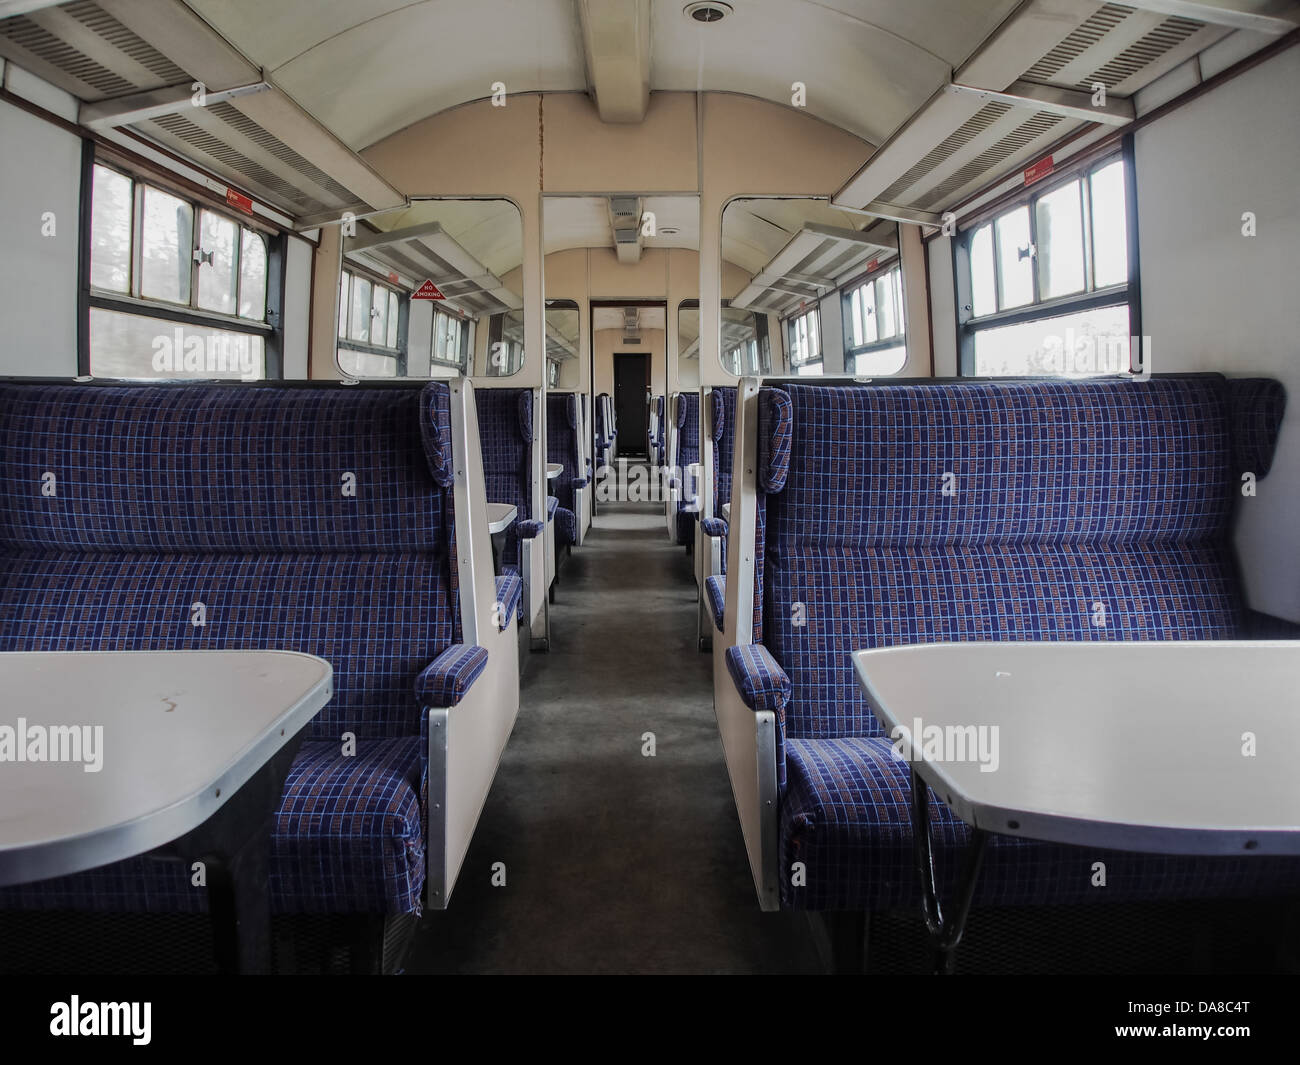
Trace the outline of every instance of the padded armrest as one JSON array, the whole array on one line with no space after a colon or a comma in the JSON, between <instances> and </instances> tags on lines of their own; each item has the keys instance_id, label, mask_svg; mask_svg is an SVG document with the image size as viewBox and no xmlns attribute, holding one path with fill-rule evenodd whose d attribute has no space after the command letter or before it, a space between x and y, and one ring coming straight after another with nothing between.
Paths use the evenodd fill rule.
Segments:
<instances>
[{"instance_id":1,"label":"padded armrest","mask_svg":"<svg viewBox=\"0 0 1300 1065\"><path fill-rule=\"evenodd\" d=\"M745 705L756 712L773 711L781 721L792 690L791 680L762 644L744 644L728 648L725 653L726 666Z\"/></svg>"},{"instance_id":2,"label":"padded armrest","mask_svg":"<svg viewBox=\"0 0 1300 1065\"><path fill-rule=\"evenodd\" d=\"M456 706L468 692L471 686L487 665L489 657L486 649L474 644L452 644L419 674L414 683L415 696L421 707L446 708Z\"/></svg>"},{"instance_id":3,"label":"padded armrest","mask_svg":"<svg viewBox=\"0 0 1300 1065\"><path fill-rule=\"evenodd\" d=\"M589 482L588 477L583 477L579 478L573 478L571 482L573 488L582 488L587 486Z\"/></svg>"},{"instance_id":4,"label":"padded armrest","mask_svg":"<svg viewBox=\"0 0 1300 1065\"><path fill-rule=\"evenodd\" d=\"M531 519L517 522L516 529L520 538L525 540L534 538L542 532L545 523L538 520Z\"/></svg>"},{"instance_id":5,"label":"padded armrest","mask_svg":"<svg viewBox=\"0 0 1300 1065\"><path fill-rule=\"evenodd\" d=\"M720 633L725 631L725 596L726 578L722 575L713 575L706 578L705 583L705 589L706 597L715 626Z\"/></svg>"},{"instance_id":6,"label":"padded armrest","mask_svg":"<svg viewBox=\"0 0 1300 1065\"><path fill-rule=\"evenodd\" d=\"M704 518L701 523L703 531L708 537L726 537L728 530L728 524L723 518L715 517Z\"/></svg>"},{"instance_id":7,"label":"padded armrest","mask_svg":"<svg viewBox=\"0 0 1300 1065\"><path fill-rule=\"evenodd\" d=\"M504 631L513 620L520 604L522 589L522 582L520 577L516 574L505 573L496 577L495 582L495 601L498 605L499 629Z\"/></svg>"}]
</instances>

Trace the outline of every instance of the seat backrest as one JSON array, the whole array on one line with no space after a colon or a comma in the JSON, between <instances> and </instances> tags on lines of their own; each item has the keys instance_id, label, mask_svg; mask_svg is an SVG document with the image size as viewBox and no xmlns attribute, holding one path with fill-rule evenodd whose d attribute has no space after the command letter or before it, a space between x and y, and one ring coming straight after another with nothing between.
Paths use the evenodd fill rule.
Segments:
<instances>
[{"instance_id":1,"label":"seat backrest","mask_svg":"<svg viewBox=\"0 0 1300 1065\"><path fill-rule=\"evenodd\" d=\"M517 510L516 522L532 519L533 439L533 390L524 388L477 388L475 395L485 482L488 501L514 505ZM518 566L520 551L516 526L512 524L504 535L500 560L501 565Z\"/></svg>"},{"instance_id":2,"label":"seat backrest","mask_svg":"<svg viewBox=\"0 0 1300 1065\"><path fill-rule=\"evenodd\" d=\"M684 489L679 500L678 509L681 513L691 508L699 487L690 473L690 467L699 463L699 394L694 392L683 392L678 394L676 407L677 445L676 463L679 468Z\"/></svg>"},{"instance_id":3,"label":"seat backrest","mask_svg":"<svg viewBox=\"0 0 1300 1065\"><path fill-rule=\"evenodd\" d=\"M1132 383L991 382L841 387L794 384L763 388L759 398L758 540L761 638L793 681L786 729L796 737L879 733L879 727L860 693L848 656L857 649L930 641L1215 639L1239 635L1244 604L1227 534L1236 485L1228 409L1231 387L1221 377L1199 376Z\"/></svg>"},{"instance_id":4,"label":"seat backrest","mask_svg":"<svg viewBox=\"0 0 1300 1065\"><path fill-rule=\"evenodd\" d=\"M572 392L547 392L547 461L561 464L563 468L558 476L548 481L548 492L557 498L560 506L576 513L574 504L575 498L573 481L583 475L578 462L578 443L580 429L577 398Z\"/></svg>"},{"instance_id":5,"label":"seat backrest","mask_svg":"<svg viewBox=\"0 0 1300 1065\"><path fill-rule=\"evenodd\" d=\"M730 502L734 453L736 388L732 386L713 386L711 390L711 415L710 430L714 442L713 457L714 514L719 515L723 504Z\"/></svg>"},{"instance_id":6,"label":"seat backrest","mask_svg":"<svg viewBox=\"0 0 1300 1065\"><path fill-rule=\"evenodd\" d=\"M456 583L449 388L253 387L204 384L164 386L5 384L0 392L0 650L288 649L320 655L334 667L335 696L310 726L317 738L336 738L345 730L367 737L419 734L419 718L411 683L424 666L461 637Z\"/></svg>"}]
</instances>

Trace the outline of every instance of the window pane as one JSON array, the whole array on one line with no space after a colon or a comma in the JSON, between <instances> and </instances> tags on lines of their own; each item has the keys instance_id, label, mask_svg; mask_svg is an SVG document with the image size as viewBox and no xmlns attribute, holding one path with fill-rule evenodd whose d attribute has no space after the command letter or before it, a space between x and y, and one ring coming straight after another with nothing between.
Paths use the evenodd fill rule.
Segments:
<instances>
[{"instance_id":1,"label":"window pane","mask_svg":"<svg viewBox=\"0 0 1300 1065\"><path fill-rule=\"evenodd\" d=\"M1085 287L1085 266L1080 186L1078 181L1073 181L1041 197L1035 205L1038 247L1036 257L1039 270L1040 299L1049 299L1083 291Z\"/></svg>"},{"instance_id":2,"label":"window pane","mask_svg":"<svg viewBox=\"0 0 1300 1065\"><path fill-rule=\"evenodd\" d=\"M1094 286L1100 288L1128 282L1127 245L1127 227L1123 161L1117 160L1093 173L1090 180L1094 271Z\"/></svg>"},{"instance_id":3,"label":"window pane","mask_svg":"<svg viewBox=\"0 0 1300 1065\"><path fill-rule=\"evenodd\" d=\"M133 182L123 175L106 167L95 165L93 180L91 238L91 285L96 288L123 293L130 293L132 210L133 204Z\"/></svg>"},{"instance_id":4,"label":"window pane","mask_svg":"<svg viewBox=\"0 0 1300 1065\"><path fill-rule=\"evenodd\" d=\"M823 373L823 362L819 360L815 362L807 363L796 367L796 375L801 377L816 376L821 376Z\"/></svg>"},{"instance_id":5,"label":"window pane","mask_svg":"<svg viewBox=\"0 0 1300 1065\"><path fill-rule=\"evenodd\" d=\"M351 297L350 285L351 279L350 273L344 271L341 276L339 303L339 312L338 335L341 339L346 336L348 310Z\"/></svg>"},{"instance_id":6,"label":"window pane","mask_svg":"<svg viewBox=\"0 0 1300 1065\"><path fill-rule=\"evenodd\" d=\"M352 295L350 311L350 339L367 342L370 336L371 282L355 275L352 280Z\"/></svg>"},{"instance_id":7,"label":"window pane","mask_svg":"<svg viewBox=\"0 0 1300 1065\"><path fill-rule=\"evenodd\" d=\"M904 366L906 359L906 348L903 344L856 355L854 362L853 373L858 376L867 376L872 377L892 375L900 371Z\"/></svg>"},{"instance_id":8,"label":"window pane","mask_svg":"<svg viewBox=\"0 0 1300 1065\"><path fill-rule=\"evenodd\" d=\"M978 330L975 335L975 373L980 376L1029 375L1068 377L1122 373L1130 371L1129 313L1126 304L1001 327Z\"/></svg>"},{"instance_id":9,"label":"window pane","mask_svg":"<svg viewBox=\"0 0 1300 1065\"><path fill-rule=\"evenodd\" d=\"M218 378L224 379L257 380L265 377L264 341L262 337L204 326L186 325L93 307L90 312L90 370L95 377L158 379Z\"/></svg>"},{"instance_id":10,"label":"window pane","mask_svg":"<svg viewBox=\"0 0 1300 1065\"><path fill-rule=\"evenodd\" d=\"M239 316L253 320L264 321L266 317L267 271L267 250L265 242L259 234L243 229L240 260L240 277Z\"/></svg>"},{"instance_id":11,"label":"window pane","mask_svg":"<svg viewBox=\"0 0 1300 1065\"><path fill-rule=\"evenodd\" d=\"M864 333L861 343L872 343L880 339L875 285L874 282L862 286Z\"/></svg>"},{"instance_id":12,"label":"window pane","mask_svg":"<svg viewBox=\"0 0 1300 1065\"><path fill-rule=\"evenodd\" d=\"M1001 287L1000 310L1020 306L1033 302L1032 255L1028 206L1022 206L996 219L998 259L998 274Z\"/></svg>"},{"instance_id":13,"label":"window pane","mask_svg":"<svg viewBox=\"0 0 1300 1065\"><path fill-rule=\"evenodd\" d=\"M972 314L976 317L993 313L997 310L993 255L993 241L992 224L988 223L976 230L971 239L970 254L971 281L973 298L972 305Z\"/></svg>"},{"instance_id":14,"label":"window pane","mask_svg":"<svg viewBox=\"0 0 1300 1065\"><path fill-rule=\"evenodd\" d=\"M143 195L141 293L144 297L185 304L190 303L193 221L193 208L186 202L158 189L146 185Z\"/></svg>"},{"instance_id":15,"label":"window pane","mask_svg":"<svg viewBox=\"0 0 1300 1065\"><path fill-rule=\"evenodd\" d=\"M397 360L394 356L355 351L340 347L338 354L339 365L344 372L353 377L397 377Z\"/></svg>"},{"instance_id":16,"label":"window pane","mask_svg":"<svg viewBox=\"0 0 1300 1065\"><path fill-rule=\"evenodd\" d=\"M385 341L387 333L387 325L388 307L387 290L375 284L372 288L372 305L370 313L371 323L371 342L377 345L382 345Z\"/></svg>"},{"instance_id":17,"label":"window pane","mask_svg":"<svg viewBox=\"0 0 1300 1065\"><path fill-rule=\"evenodd\" d=\"M897 323L896 335L902 335L905 331L905 316L901 269L892 272L895 305L897 317Z\"/></svg>"},{"instance_id":18,"label":"window pane","mask_svg":"<svg viewBox=\"0 0 1300 1065\"><path fill-rule=\"evenodd\" d=\"M877 312L879 339L883 340L896 335L897 331L891 280L889 274L876 279L874 286Z\"/></svg>"},{"instance_id":19,"label":"window pane","mask_svg":"<svg viewBox=\"0 0 1300 1065\"><path fill-rule=\"evenodd\" d=\"M398 344L399 302L397 294L389 291L388 298L388 318L386 342L388 347L396 348Z\"/></svg>"},{"instance_id":20,"label":"window pane","mask_svg":"<svg viewBox=\"0 0 1300 1065\"><path fill-rule=\"evenodd\" d=\"M207 210L201 210L199 252L202 257L198 266L198 306L203 309L225 314L236 314L237 282L238 284L236 250L239 227L232 221Z\"/></svg>"}]
</instances>

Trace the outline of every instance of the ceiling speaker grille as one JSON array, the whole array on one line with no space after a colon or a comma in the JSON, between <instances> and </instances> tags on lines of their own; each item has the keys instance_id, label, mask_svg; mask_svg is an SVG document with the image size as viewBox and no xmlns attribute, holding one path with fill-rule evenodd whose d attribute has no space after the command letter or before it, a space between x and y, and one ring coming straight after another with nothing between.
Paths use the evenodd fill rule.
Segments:
<instances>
[{"instance_id":1,"label":"ceiling speaker grille","mask_svg":"<svg viewBox=\"0 0 1300 1065\"><path fill-rule=\"evenodd\" d=\"M880 197L886 202L893 203L908 189L989 127L1011 109L1009 104L993 102L988 104L928 153L890 186Z\"/></svg>"},{"instance_id":2,"label":"ceiling speaker grille","mask_svg":"<svg viewBox=\"0 0 1300 1065\"><path fill-rule=\"evenodd\" d=\"M165 84L178 84L191 80L186 72L94 3L82 1L62 5L61 10L85 25L88 29L155 75Z\"/></svg>"},{"instance_id":3,"label":"ceiling speaker grille","mask_svg":"<svg viewBox=\"0 0 1300 1065\"><path fill-rule=\"evenodd\" d=\"M1166 53L1203 28L1203 23L1180 17L1174 17L1165 21L1097 70L1077 87L1090 92L1093 82L1101 82L1109 88L1113 88L1158 60Z\"/></svg>"},{"instance_id":4,"label":"ceiling speaker grille","mask_svg":"<svg viewBox=\"0 0 1300 1065\"><path fill-rule=\"evenodd\" d=\"M1000 163L1045 135L1064 120L1061 116L1038 111L992 146L965 164L942 183L928 192L924 205L928 209L932 209L964 186L996 169Z\"/></svg>"},{"instance_id":5,"label":"ceiling speaker grille","mask_svg":"<svg viewBox=\"0 0 1300 1065\"><path fill-rule=\"evenodd\" d=\"M26 17L15 17L0 21L0 37L17 48L64 72L70 77L106 96L128 94L136 88L131 82L109 70L71 46L64 43Z\"/></svg>"},{"instance_id":6,"label":"ceiling speaker grille","mask_svg":"<svg viewBox=\"0 0 1300 1065\"><path fill-rule=\"evenodd\" d=\"M342 204L349 202L354 198L350 191L300 155L231 104L223 102L210 106L209 111L228 125L293 168L296 173L302 174L336 196Z\"/></svg>"},{"instance_id":7,"label":"ceiling speaker grille","mask_svg":"<svg viewBox=\"0 0 1300 1065\"><path fill-rule=\"evenodd\" d=\"M1046 82L1089 49L1100 43L1106 35L1122 22L1132 13L1132 9L1108 4L1083 22L1022 75L1024 80Z\"/></svg>"}]
</instances>

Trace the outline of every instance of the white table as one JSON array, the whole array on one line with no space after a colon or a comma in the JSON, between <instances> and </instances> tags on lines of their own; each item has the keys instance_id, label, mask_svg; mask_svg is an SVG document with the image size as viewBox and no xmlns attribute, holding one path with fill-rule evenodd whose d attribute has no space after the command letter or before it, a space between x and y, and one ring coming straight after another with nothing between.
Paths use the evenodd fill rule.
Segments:
<instances>
[{"instance_id":1,"label":"white table","mask_svg":"<svg viewBox=\"0 0 1300 1065\"><path fill-rule=\"evenodd\" d=\"M269 899L266 892L270 823L303 728L332 697L332 668L321 658L287 651L148 651L0 653L0 845L0 885L28 882L82 871L164 847L171 858L206 861L213 919L231 924L217 940L224 968L269 969ZM5 728L16 742L20 729L31 753L34 736L52 737L59 726L77 726L84 748L61 747L66 760L14 761L4 754Z\"/></svg>"},{"instance_id":2,"label":"white table","mask_svg":"<svg viewBox=\"0 0 1300 1065\"><path fill-rule=\"evenodd\" d=\"M949 964L969 905L987 832L1093 847L1181 855L1300 855L1300 775L1295 766L1300 744L1300 641L998 642L931 644L859 651L852 658L865 695L889 737L920 734L921 743L906 751L913 771L913 826L927 919ZM944 923L935 893L925 784L975 831L955 918ZM960 749L924 749L927 736L971 734L969 725L983 731L986 755L996 750L996 769L983 770L979 756L962 758ZM1255 737L1254 755L1242 754L1247 732Z\"/></svg>"},{"instance_id":3,"label":"white table","mask_svg":"<svg viewBox=\"0 0 1300 1065\"><path fill-rule=\"evenodd\" d=\"M557 463L546 463L546 475L548 480L558 477L563 472L563 464Z\"/></svg>"},{"instance_id":4,"label":"white table","mask_svg":"<svg viewBox=\"0 0 1300 1065\"><path fill-rule=\"evenodd\" d=\"M489 502L487 506L488 514L488 526L490 534L504 533L514 521L517 515L517 508L514 504Z\"/></svg>"}]
</instances>

